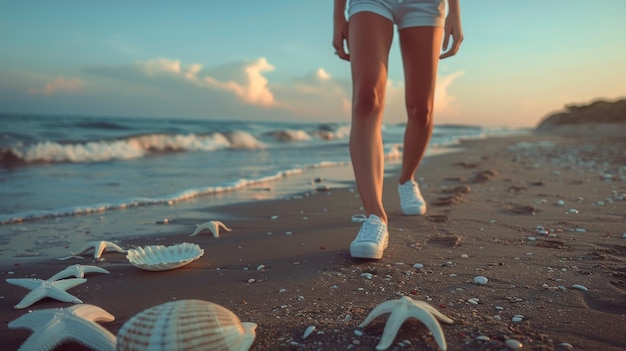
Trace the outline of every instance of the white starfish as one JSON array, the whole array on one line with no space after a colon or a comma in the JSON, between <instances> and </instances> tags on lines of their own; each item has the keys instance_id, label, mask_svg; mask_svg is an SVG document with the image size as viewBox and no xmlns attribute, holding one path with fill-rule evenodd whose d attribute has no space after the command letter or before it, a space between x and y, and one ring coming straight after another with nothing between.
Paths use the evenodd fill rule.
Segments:
<instances>
[{"instance_id":1,"label":"white starfish","mask_svg":"<svg viewBox=\"0 0 626 351\"><path fill-rule=\"evenodd\" d=\"M84 278L86 273L110 273L109 271L100 267L89 265L85 265L75 264L69 266L48 279L48 281L54 281L70 277L80 278Z\"/></svg>"},{"instance_id":2,"label":"white starfish","mask_svg":"<svg viewBox=\"0 0 626 351\"><path fill-rule=\"evenodd\" d=\"M366 326L372 321L383 314L391 313L387 321L380 341L376 348L378 350L385 350L391 345L402 324L408 319L413 318L417 319L426 325L433 335L439 347L444 351L447 347L445 336L437 320L450 324L455 322L425 302L414 300L407 296L404 296L399 299L390 301L383 302L373 309L364 321L359 325L360 329Z\"/></svg>"},{"instance_id":3,"label":"white starfish","mask_svg":"<svg viewBox=\"0 0 626 351\"><path fill-rule=\"evenodd\" d=\"M63 260L74 257L81 254L94 249L94 259L100 259L101 255L106 251L110 251L113 250L122 253L127 253L127 250L122 249L119 245L109 241L93 241L88 243L81 248L75 252L71 252L72 256L64 257L58 259Z\"/></svg>"},{"instance_id":4,"label":"white starfish","mask_svg":"<svg viewBox=\"0 0 626 351\"><path fill-rule=\"evenodd\" d=\"M34 311L23 315L8 324L9 329L29 329L34 333L22 344L18 351L38 350L45 351L52 350L62 343L70 341L77 342L94 350L115 350L116 338L113 334L95 322L111 322L115 317L96 305L82 304L62 309L47 309Z\"/></svg>"},{"instance_id":5,"label":"white starfish","mask_svg":"<svg viewBox=\"0 0 626 351\"><path fill-rule=\"evenodd\" d=\"M87 279L81 279L77 278L69 279L65 279L57 281L48 281L39 279L23 278L10 278L5 280L11 284L16 285L31 290L18 304L14 306L17 309L28 307L42 299L48 297L64 302L81 303L83 302L74 296L65 291L87 281Z\"/></svg>"},{"instance_id":6,"label":"white starfish","mask_svg":"<svg viewBox=\"0 0 626 351\"><path fill-rule=\"evenodd\" d=\"M201 232L201 231L206 229L210 230L213 235L215 238L219 238L219 234L220 228L230 232L232 230L225 225L225 224L220 221L210 221L198 225L194 232L188 236L195 236Z\"/></svg>"}]
</instances>

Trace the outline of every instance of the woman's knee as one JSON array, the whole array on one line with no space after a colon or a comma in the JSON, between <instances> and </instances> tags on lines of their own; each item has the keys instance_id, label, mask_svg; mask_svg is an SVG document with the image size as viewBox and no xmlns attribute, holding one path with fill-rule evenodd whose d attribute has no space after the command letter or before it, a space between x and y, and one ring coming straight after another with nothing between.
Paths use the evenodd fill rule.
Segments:
<instances>
[{"instance_id":1,"label":"woman's knee","mask_svg":"<svg viewBox=\"0 0 626 351\"><path fill-rule=\"evenodd\" d=\"M353 112L355 116L359 116L364 117L381 114L383 108L384 100L384 95L380 92L375 89L369 89L367 90L359 91L354 94L353 99Z\"/></svg>"},{"instance_id":2,"label":"woman's knee","mask_svg":"<svg viewBox=\"0 0 626 351\"><path fill-rule=\"evenodd\" d=\"M433 109L432 105L428 104L421 104L417 105L407 105L407 110L408 120L415 123L419 124L419 126L428 126L433 124Z\"/></svg>"}]
</instances>

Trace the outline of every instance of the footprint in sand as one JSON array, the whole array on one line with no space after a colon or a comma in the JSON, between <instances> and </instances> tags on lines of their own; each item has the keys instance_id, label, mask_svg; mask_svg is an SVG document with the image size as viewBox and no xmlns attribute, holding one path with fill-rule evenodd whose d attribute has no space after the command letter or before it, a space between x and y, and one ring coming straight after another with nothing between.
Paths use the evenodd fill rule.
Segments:
<instances>
[{"instance_id":1,"label":"footprint in sand","mask_svg":"<svg viewBox=\"0 0 626 351\"><path fill-rule=\"evenodd\" d=\"M463 196L460 194L456 194L451 196L441 197L436 200L431 202L432 205L437 206L446 206L463 202Z\"/></svg>"},{"instance_id":2,"label":"footprint in sand","mask_svg":"<svg viewBox=\"0 0 626 351\"><path fill-rule=\"evenodd\" d=\"M452 194L452 195L441 197L431 203L432 205L439 206L446 206L459 203L464 202L463 194L467 194L467 193L471 192L471 187L466 185L462 185L447 189L442 190L442 193L447 194Z\"/></svg>"},{"instance_id":3,"label":"footprint in sand","mask_svg":"<svg viewBox=\"0 0 626 351\"><path fill-rule=\"evenodd\" d=\"M461 162L459 162L452 164L458 166L465 168L474 168L478 167L478 164L474 163L470 163L465 161Z\"/></svg>"},{"instance_id":4,"label":"footprint in sand","mask_svg":"<svg viewBox=\"0 0 626 351\"><path fill-rule=\"evenodd\" d=\"M474 182L479 183L485 182L491 180L500 174L499 173L498 171L493 169L489 169L477 173L474 178Z\"/></svg>"},{"instance_id":5,"label":"footprint in sand","mask_svg":"<svg viewBox=\"0 0 626 351\"><path fill-rule=\"evenodd\" d=\"M466 185L462 185L447 189L442 190L442 193L449 194L466 194L470 192L471 192L471 187Z\"/></svg>"},{"instance_id":6,"label":"footprint in sand","mask_svg":"<svg viewBox=\"0 0 626 351\"><path fill-rule=\"evenodd\" d=\"M506 206L507 210L516 214L529 215L534 215L539 212L540 212L540 210L533 206L529 205L519 205L513 204Z\"/></svg>"},{"instance_id":7,"label":"footprint in sand","mask_svg":"<svg viewBox=\"0 0 626 351\"><path fill-rule=\"evenodd\" d=\"M520 193L528 190L527 189L525 186L521 186L515 185L514 186L510 186L508 189L508 192L512 194L516 193Z\"/></svg>"},{"instance_id":8,"label":"footprint in sand","mask_svg":"<svg viewBox=\"0 0 626 351\"><path fill-rule=\"evenodd\" d=\"M428 215L427 214L426 219L433 222L445 222L449 220L448 216L444 215Z\"/></svg>"},{"instance_id":9,"label":"footprint in sand","mask_svg":"<svg viewBox=\"0 0 626 351\"><path fill-rule=\"evenodd\" d=\"M459 245L461 241L461 238L455 235L450 235L452 236L442 236L430 237L426 240L426 244L446 248L453 248Z\"/></svg>"}]
</instances>

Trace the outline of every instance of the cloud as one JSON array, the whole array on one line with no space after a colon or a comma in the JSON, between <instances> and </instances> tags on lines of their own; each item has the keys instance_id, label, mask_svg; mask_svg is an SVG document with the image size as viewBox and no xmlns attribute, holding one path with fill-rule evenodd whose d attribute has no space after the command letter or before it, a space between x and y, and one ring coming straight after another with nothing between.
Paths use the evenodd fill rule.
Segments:
<instances>
[{"instance_id":1,"label":"cloud","mask_svg":"<svg viewBox=\"0 0 626 351\"><path fill-rule=\"evenodd\" d=\"M179 75L181 72L181 64L179 60L171 60L163 58L159 58L141 62L136 63L143 71L147 76L155 76L164 74L168 74Z\"/></svg>"},{"instance_id":2,"label":"cloud","mask_svg":"<svg viewBox=\"0 0 626 351\"><path fill-rule=\"evenodd\" d=\"M220 95L224 92L242 103L259 107L278 107L282 105L277 102L269 86L269 82L263 73L273 71L275 67L262 57L256 60L236 62L205 70L202 64L196 63L185 65L179 60L164 58L157 58L145 61L139 61L129 66L111 66L85 67L86 72L113 79L122 80L154 89L159 89L173 92L182 85L195 88L207 94L216 94Z\"/></svg>"},{"instance_id":3,"label":"cloud","mask_svg":"<svg viewBox=\"0 0 626 351\"><path fill-rule=\"evenodd\" d=\"M78 112L79 107L88 113L125 115L174 116L250 120L280 120L349 121L351 108L351 82L349 77L339 79L322 67L315 68L300 76L278 80L270 75L276 68L264 57L227 63L209 68L198 62L185 63L177 59L160 57L147 60L133 62L123 65L91 66L83 67L81 78L67 78L59 77L40 88L30 89L31 94L52 94L82 90L80 101L70 94L60 95L55 106L65 106ZM456 113L459 104L455 96L450 93L450 88L464 72L456 72L439 76L435 98L436 115ZM404 95L404 82L389 80L387 87L387 99L385 113L385 122L403 122L406 118ZM89 82L88 89L81 89L86 86L85 81Z\"/></svg>"},{"instance_id":4,"label":"cloud","mask_svg":"<svg viewBox=\"0 0 626 351\"><path fill-rule=\"evenodd\" d=\"M29 94L41 94L50 95L65 92L76 92L80 90L84 87L84 83L81 79L77 78L71 78L57 77L54 81L48 82L41 88L33 88L29 89Z\"/></svg>"},{"instance_id":5,"label":"cloud","mask_svg":"<svg viewBox=\"0 0 626 351\"><path fill-rule=\"evenodd\" d=\"M459 106L455 105L455 101L457 100L456 96L451 95L449 89L453 82L458 78L464 75L464 71L457 71L445 76L438 76L436 89L435 94L435 109L438 113L443 114L456 115L458 112Z\"/></svg>"},{"instance_id":6,"label":"cloud","mask_svg":"<svg viewBox=\"0 0 626 351\"><path fill-rule=\"evenodd\" d=\"M203 81L211 86L231 92L240 98L243 102L254 105L264 107L273 107L281 105L275 100L274 95L268 86L268 79L261 73L266 72L272 72L275 68L264 58L262 57L254 61L246 63L241 68L244 74L242 79L238 81L231 79L232 80L221 81L209 75L203 77Z\"/></svg>"},{"instance_id":7,"label":"cloud","mask_svg":"<svg viewBox=\"0 0 626 351\"><path fill-rule=\"evenodd\" d=\"M271 85L276 94L277 98L295 114L299 116L308 117L314 117L318 120L331 120L336 121L342 117L346 118L349 114L351 109L349 96L350 88L350 82L347 80L337 79L322 68L319 68L284 84Z\"/></svg>"}]
</instances>

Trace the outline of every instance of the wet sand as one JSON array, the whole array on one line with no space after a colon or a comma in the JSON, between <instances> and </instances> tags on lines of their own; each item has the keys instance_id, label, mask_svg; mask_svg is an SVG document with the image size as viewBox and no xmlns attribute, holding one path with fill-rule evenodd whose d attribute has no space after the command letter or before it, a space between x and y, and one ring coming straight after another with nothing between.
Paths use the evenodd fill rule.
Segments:
<instances>
[{"instance_id":1,"label":"wet sand","mask_svg":"<svg viewBox=\"0 0 626 351\"><path fill-rule=\"evenodd\" d=\"M195 201L172 213L160 208L137 209L106 217L107 232L93 229L93 218L65 229L82 233L83 237L57 243L55 251L44 256L24 257L18 249L2 261L1 278L48 278L71 264L95 265L107 269L111 274L89 274L87 282L69 290L71 294L114 315L115 321L101 324L114 335L129 318L147 308L172 300L201 299L221 304L236 313L241 320L258 323L257 336L250 350L375 350L387 318L379 318L363 330L364 336L353 332L376 305L405 295L428 303L456 321L451 325L442 324L449 350L504 350L506 339L517 339L526 349L545 350L595 350L621 350L626 348L626 212L626 138L597 135L585 138L551 134L531 135L462 142L457 152L427 158L418 173L423 194L430 205L426 216L412 217L401 216L393 173L386 179L384 199L389 215L390 245L381 261L352 260L347 249L359 226L349 220L362 209L352 183L331 183L327 191L313 190L326 182L308 179L309 191L286 199L255 201L243 204L216 206ZM68 254L88 241L105 237L125 247L192 242L204 249L204 256L182 268L160 272L143 271L129 264L123 253L106 253L97 261L87 253L84 259L56 260L54 254ZM2 281L0 312L4 322L0 328L0 343L8 350L15 350L32 332L25 330L9 330L6 324L30 310L71 306L48 298L22 310L13 308L29 291ZM426 327L415 319L404 323L390 350L437 350L437 345ZM197 223L218 219L232 229L215 238L207 232L189 238ZM488 277L486 285L473 284L474 276ZM74 343L67 343L57 349L86 349ZM301 336L310 325L317 328L306 340ZM133 235L115 235L132 227ZM511 321L514 315L524 315L520 322ZM167 216L168 224L156 224ZM62 232L49 234L58 240ZM586 291L571 287L575 285L585 286ZM27 238L28 231L14 236ZM547 233L540 233L536 226L542 226Z\"/></svg>"}]
</instances>

